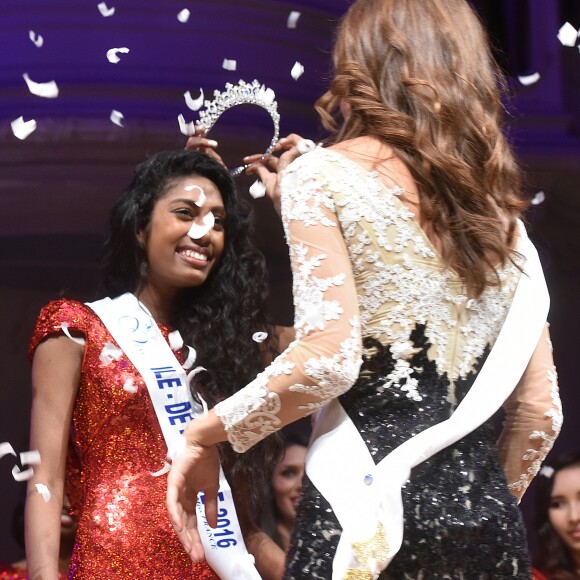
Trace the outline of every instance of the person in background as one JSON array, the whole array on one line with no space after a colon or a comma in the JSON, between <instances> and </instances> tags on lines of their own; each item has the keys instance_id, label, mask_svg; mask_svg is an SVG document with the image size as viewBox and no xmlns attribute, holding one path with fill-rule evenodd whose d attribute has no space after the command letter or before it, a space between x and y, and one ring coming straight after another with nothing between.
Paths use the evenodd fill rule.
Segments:
<instances>
[{"instance_id":1,"label":"person in background","mask_svg":"<svg viewBox=\"0 0 580 580\"><path fill-rule=\"evenodd\" d=\"M573 580L580 579L580 453L567 453L547 461L541 469L536 488L535 506L533 523L537 536L537 549L533 557L534 569L534 577L538 580Z\"/></svg>"}]
</instances>

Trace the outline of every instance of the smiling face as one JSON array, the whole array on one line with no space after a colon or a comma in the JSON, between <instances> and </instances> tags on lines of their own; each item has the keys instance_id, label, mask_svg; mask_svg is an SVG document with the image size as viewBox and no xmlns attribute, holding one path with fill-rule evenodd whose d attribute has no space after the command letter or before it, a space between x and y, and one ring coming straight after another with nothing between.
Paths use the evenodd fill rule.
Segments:
<instances>
[{"instance_id":1,"label":"smiling face","mask_svg":"<svg viewBox=\"0 0 580 580\"><path fill-rule=\"evenodd\" d=\"M217 266L224 250L225 240L224 225L226 214L222 197L216 185L207 178L196 175L175 179L162 197L158 199L154 206L149 225L146 229L139 232L138 238L147 253L147 276L140 293L145 296L152 291L159 295L174 296L182 289L200 286ZM213 226L209 230L205 225L213 221Z\"/></svg>"},{"instance_id":2,"label":"smiling face","mask_svg":"<svg viewBox=\"0 0 580 580\"><path fill-rule=\"evenodd\" d=\"M304 472L305 459L307 448L301 445L294 444L287 447L283 458L275 468L272 480L272 484L275 502L281 520L286 523L292 525L296 517L296 507L301 491Z\"/></svg>"},{"instance_id":3,"label":"smiling face","mask_svg":"<svg viewBox=\"0 0 580 580\"><path fill-rule=\"evenodd\" d=\"M574 465L560 470L556 473L551 496L549 511L549 520L554 530L570 551L572 556L576 561L580 561L580 465Z\"/></svg>"}]
</instances>

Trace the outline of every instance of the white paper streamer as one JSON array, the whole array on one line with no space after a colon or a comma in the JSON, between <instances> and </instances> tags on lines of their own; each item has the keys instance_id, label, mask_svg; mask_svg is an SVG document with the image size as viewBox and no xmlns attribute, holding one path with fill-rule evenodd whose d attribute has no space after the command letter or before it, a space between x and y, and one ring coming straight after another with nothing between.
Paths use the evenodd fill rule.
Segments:
<instances>
[{"instance_id":1,"label":"white paper streamer","mask_svg":"<svg viewBox=\"0 0 580 580\"><path fill-rule=\"evenodd\" d=\"M301 12L297 11L291 11L288 17L287 22L287 28L291 29L295 29L297 27L297 23L301 15Z\"/></svg>"},{"instance_id":2,"label":"white paper streamer","mask_svg":"<svg viewBox=\"0 0 580 580\"><path fill-rule=\"evenodd\" d=\"M110 119L112 122L120 127L124 127L123 123L122 122L124 118L124 115L120 112L116 110L112 110L112 111L110 115Z\"/></svg>"},{"instance_id":3,"label":"white paper streamer","mask_svg":"<svg viewBox=\"0 0 580 580\"><path fill-rule=\"evenodd\" d=\"M194 202L196 206L200 207L200 208L204 206L206 201L206 196L204 191L201 187L197 185L192 184L184 187L185 192L186 191L192 191L195 189L199 190L199 194L198 198Z\"/></svg>"},{"instance_id":4,"label":"white paper streamer","mask_svg":"<svg viewBox=\"0 0 580 580\"><path fill-rule=\"evenodd\" d=\"M137 392L138 390L138 386L134 384L134 383L133 379L129 378L127 378L124 383L123 388L127 393L133 394Z\"/></svg>"},{"instance_id":5,"label":"white paper streamer","mask_svg":"<svg viewBox=\"0 0 580 580\"><path fill-rule=\"evenodd\" d=\"M164 475L164 474L169 472L171 468L171 465L166 461L164 461L164 466L158 471L154 472L150 472L150 474L154 477L158 477Z\"/></svg>"},{"instance_id":6,"label":"white paper streamer","mask_svg":"<svg viewBox=\"0 0 580 580\"><path fill-rule=\"evenodd\" d=\"M0 459L5 456L8 455L13 455L15 458L17 455L12 446L9 442L4 442L0 443Z\"/></svg>"},{"instance_id":7,"label":"white paper streamer","mask_svg":"<svg viewBox=\"0 0 580 580\"><path fill-rule=\"evenodd\" d=\"M236 60L224 59L223 62L222 66L225 70L234 71L236 70L237 66L237 62Z\"/></svg>"},{"instance_id":8,"label":"white paper streamer","mask_svg":"<svg viewBox=\"0 0 580 580\"><path fill-rule=\"evenodd\" d=\"M43 37L39 34L36 34L33 30L29 30L29 37L35 46L39 48L43 46L44 41Z\"/></svg>"},{"instance_id":9,"label":"white paper streamer","mask_svg":"<svg viewBox=\"0 0 580 580\"><path fill-rule=\"evenodd\" d=\"M182 23L186 23L189 19L190 15L190 10L186 8L178 12L177 17L178 21Z\"/></svg>"},{"instance_id":10,"label":"white paper streamer","mask_svg":"<svg viewBox=\"0 0 580 580\"><path fill-rule=\"evenodd\" d=\"M99 11L103 17L109 17L115 14L115 7L108 8L106 2L102 2L97 5Z\"/></svg>"},{"instance_id":11,"label":"white paper streamer","mask_svg":"<svg viewBox=\"0 0 580 580\"><path fill-rule=\"evenodd\" d=\"M204 100L204 93L202 88L200 88L200 95L197 99L193 99L190 92L188 91L184 93L185 102L188 108L193 111L197 111L203 106Z\"/></svg>"},{"instance_id":12,"label":"white paper streamer","mask_svg":"<svg viewBox=\"0 0 580 580\"><path fill-rule=\"evenodd\" d=\"M261 331L257 332L255 332L252 336L252 340L253 340L258 343L262 342L268 337L268 333Z\"/></svg>"},{"instance_id":13,"label":"white paper streamer","mask_svg":"<svg viewBox=\"0 0 580 580\"><path fill-rule=\"evenodd\" d=\"M304 66L297 61L296 61L290 73L292 77L295 81L299 79L302 75L304 72Z\"/></svg>"},{"instance_id":14,"label":"white paper streamer","mask_svg":"<svg viewBox=\"0 0 580 580\"><path fill-rule=\"evenodd\" d=\"M51 498L51 493L50 491L46 485L41 483L38 483L34 485L36 488L38 493L42 496L45 503L47 503Z\"/></svg>"},{"instance_id":15,"label":"white paper streamer","mask_svg":"<svg viewBox=\"0 0 580 580\"><path fill-rule=\"evenodd\" d=\"M184 370L188 370L194 363L197 357L197 353L195 349L191 346L187 346L188 352L188 356L182 366Z\"/></svg>"},{"instance_id":16,"label":"white paper streamer","mask_svg":"<svg viewBox=\"0 0 580 580\"><path fill-rule=\"evenodd\" d=\"M537 206L541 204L545 201L546 197L546 196L544 191L538 191L534 196L531 201L531 205Z\"/></svg>"},{"instance_id":17,"label":"white paper streamer","mask_svg":"<svg viewBox=\"0 0 580 580\"><path fill-rule=\"evenodd\" d=\"M203 224L199 224L194 221L187 235L194 240L200 239L215 226L215 218L214 214L210 210L203 218Z\"/></svg>"},{"instance_id":18,"label":"white paper streamer","mask_svg":"<svg viewBox=\"0 0 580 580\"><path fill-rule=\"evenodd\" d=\"M525 76L518 76L518 79L521 84L525 86L529 86L539 81L541 77L540 73L537 72L533 74Z\"/></svg>"},{"instance_id":19,"label":"white paper streamer","mask_svg":"<svg viewBox=\"0 0 580 580\"><path fill-rule=\"evenodd\" d=\"M11 122L11 128L13 133L17 138L22 140L26 139L29 135L35 131L37 127L37 122L33 119L25 122L22 116Z\"/></svg>"},{"instance_id":20,"label":"white paper streamer","mask_svg":"<svg viewBox=\"0 0 580 580\"><path fill-rule=\"evenodd\" d=\"M576 44L578 37L578 31L573 25L567 22L560 28L557 36L562 45L572 47Z\"/></svg>"},{"instance_id":21,"label":"white paper streamer","mask_svg":"<svg viewBox=\"0 0 580 580\"><path fill-rule=\"evenodd\" d=\"M73 337L70 333L69 328L68 330L69 325L67 322L63 322L62 324L61 322L61 328L63 332L69 339L78 344L82 346L84 346L86 343L85 339L81 338Z\"/></svg>"},{"instance_id":22,"label":"white paper streamer","mask_svg":"<svg viewBox=\"0 0 580 580\"><path fill-rule=\"evenodd\" d=\"M114 64L119 63L121 59L118 55L118 53L126 54L130 52L130 49L126 47L121 47L117 48L112 48L107 51L106 55L109 62Z\"/></svg>"},{"instance_id":23,"label":"white paper streamer","mask_svg":"<svg viewBox=\"0 0 580 580\"><path fill-rule=\"evenodd\" d=\"M302 155L306 153L310 152L316 149L316 145L312 140L308 139L302 139L297 142L296 146L298 150L298 152Z\"/></svg>"},{"instance_id":24,"label":"white paper streamer","mask_svg":"<svg viewBox=\"0 0 580 580\"><path fill-rule=\"evenodd\" d=\"M32 81L27 73L23 73L23 78L27 84L29 91L33 94L40 97L47 98L54 98L58 97L59 91L58 87L55 81L51 81L44 83L39 83Z\"/></svg>"},{"instance_id":25,"label":"white paper streamer","mask_svg":"<svg viewBox=\"0 0 580 580\"><path fill-rule=\"evenodd\" d=\"M204 367L202 366L197 366L196 368L191 371L187 374L187 380L188 384L190 384L192 379L198 374L203 371L204 371L208 370ZM203 399L204 398L198 397L201 401L205 412L204 414L207 414L207 405Z\"/></svg>"},{"instance_id":26,"label":"white paper streamer","mask_svg":"<svg viewBox=\"0 0 580 580\"><path fill-rule=\"evenodd\" d=\"M171 348L174 352L180 350L183 346L184 342L179 331L176 330L168 334L168 341Z\"/></svg>"},{"instance_id":27,"label":"white paper streamer","mask_svg":"<svg viewBox=\"0 0 580 580\"><path fill-rule=\"evenodd\" d=\"M41 459L40 454L38 450L32 450L28 451L19 453L21 463L24 465L38 465L41 463Z\"/></svg>"},{"instance_id":28,"label":"white paper streamer","mask_svg":"<svg viewBox=\"0 0 580 580\"><path fill-rule=\"evenodd\" d=\"M257 199L265 196L266 192L266 188L262 181L258 179L250 186L249 191L250 195L255 199Z\"/></svg>"},{"instance_id":29,"label":"white paper streamer","mask_svg":"<svg viewBox=\"0 0 580 580\"><path fill-rule=\"evenodd\" d=\"M15 465L12 470L12 474L15 481L20 482L26 481L31 478L34 474L33 468L29 468L23 471L21 471L19 467Z\"/></svg>"},{"instance_id":30,"label":"white paper streamer","mask_svg":"<svg viewBox=\"0 0 580 580\"><path fill-rule=\"evenodd\" d=\"M110 342L106 342L103 348L99 357L102 363L106 366L110 364L114 361L119 360L123 354L123 351Z\"/></svg>"},{"instance_id":31,"label":"white paper streamer","mask_svg":"<svg viewBox=\"0 0 580 580\"><path fill-rule=\"evenodd\" d=\"M193 122L187 123L181 113L178 117L178 121L181 133L186 136L191 136L195 134L195 127Z\"/></svg>"}]
</instances>

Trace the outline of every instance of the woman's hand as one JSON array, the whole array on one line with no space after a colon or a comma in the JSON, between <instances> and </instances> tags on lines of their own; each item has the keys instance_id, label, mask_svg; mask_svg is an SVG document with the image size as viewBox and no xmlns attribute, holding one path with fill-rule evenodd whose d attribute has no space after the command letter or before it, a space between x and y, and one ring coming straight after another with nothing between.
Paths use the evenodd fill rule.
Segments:
<instances>
[{"instance_id":1,"label":"woman's hand","mask_svg":"<svg viewBox=\"0 0 580 580\"><path fill-rule=\"evenodd\" d=\"M204 560L204 552L197 526L196 508L198 492L204 492L205 513L209 525L215 528L217 524L217 497L219 485L219 455L215 445L204 446L189 438L184 449L176 454L168 477L167 500L167 506L172 524L188 555L195 561Z\"/></svg>"},{"instance_id":2,"label":"woman's hand","mask_svg":"<svg viewBox=\"0 0 580 580\"><path fill-rule=\"evenodd\" d=\"M218 142L214 140L205 138L205 128L202 126L196 126L194 135L191 135L188 139L185 146L186 149L191 150L198 151L205 154L219 162L222 166L226 167L224 162L217 152Z\"/></svg>"},{"instance_id":3,"label":"woman's hand","mask_svg":"<svg viewBox=\"0 0 580 580\"><path fill-rule=\"evenodd\" d=\"M261 154L250 155L244 158L244 163L251 165L245 172L249 174L256 174L265 187L267 196L271 199L278 214L281 215L280 191L279 186L280 174L299 156L315 148L315 144L311 141L307 140L296 134L291 134L286 137L280 139L275 146L271 155L263 159ZM281 155L276 156L277 152Z\"/></svg>"}]
</instances>

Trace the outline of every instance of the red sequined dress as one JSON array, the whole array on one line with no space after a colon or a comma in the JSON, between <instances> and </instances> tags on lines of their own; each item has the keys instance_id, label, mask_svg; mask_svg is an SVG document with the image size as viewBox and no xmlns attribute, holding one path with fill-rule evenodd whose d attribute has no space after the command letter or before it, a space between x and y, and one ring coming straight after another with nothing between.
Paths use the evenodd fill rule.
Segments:
<instances>
[{"instance_id":1,"label":"red sequined dress","mask_svg":"<svg viewBox=\"0 0 580 580\"><path fill-rule=\"evenodd\" d=\"M74 409L66 472L66 490L74 513L79 521L69 578L92 580L119 578L159 579L218 578L206 563L193 564L183 549L171 525L165 506L166 474L157 477L152 475L163 468L167 450L146 386L140 374L125 355L106 365L99 359L106 342L118 346L102 322L88 306L71 300L58 300L47 305L41 310L29 349L31 359L39 342L48 336L62 332L62 324L67 322L69 330L83 333L86 343L78 393ZM171 329L159 324L161 331L166 338Z\"/></svg>"}]
</instances>

